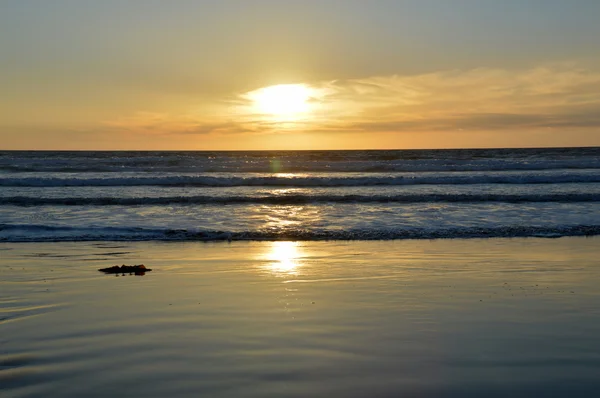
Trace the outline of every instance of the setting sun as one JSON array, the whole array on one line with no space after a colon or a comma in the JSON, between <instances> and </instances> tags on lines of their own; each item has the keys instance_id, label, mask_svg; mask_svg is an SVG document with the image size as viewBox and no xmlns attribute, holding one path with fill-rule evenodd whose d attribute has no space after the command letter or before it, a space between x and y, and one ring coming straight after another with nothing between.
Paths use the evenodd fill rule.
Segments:
<instances>
[{"instance_id":1,"label":"setting sun","mask_svg":"<svg viewBox=\"0 0 600 398\"><path fill-rule=\"evenodd\" d=\"M294 118L301 114L309 112L310 108L309 100L313 94L310 88L301 84L282 84L259 89L248 94L248 98L253 102L255 109L261 113L267 114L283 118Z\"/></svg>"}]
</instances>

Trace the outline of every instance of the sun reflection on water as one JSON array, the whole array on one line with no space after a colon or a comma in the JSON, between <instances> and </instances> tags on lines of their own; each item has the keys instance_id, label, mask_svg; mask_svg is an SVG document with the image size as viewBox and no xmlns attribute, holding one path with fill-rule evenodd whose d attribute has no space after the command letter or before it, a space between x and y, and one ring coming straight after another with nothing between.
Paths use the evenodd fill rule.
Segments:
<instances>
[{"instance_id":1,"label":"sun reflection on water","mask_svg":"<svg viewBox=\"0 0 600 398\"><path fill-rule=\"evenodd\" d=\"M272 243L271 251L267 254L267 258L269 261L268 267L272 272L286 274L293 274L297 273L297 268L301 265L299 259L301 256L298 247L298 242L281 241Z\"/></svg>"}]
</instances>

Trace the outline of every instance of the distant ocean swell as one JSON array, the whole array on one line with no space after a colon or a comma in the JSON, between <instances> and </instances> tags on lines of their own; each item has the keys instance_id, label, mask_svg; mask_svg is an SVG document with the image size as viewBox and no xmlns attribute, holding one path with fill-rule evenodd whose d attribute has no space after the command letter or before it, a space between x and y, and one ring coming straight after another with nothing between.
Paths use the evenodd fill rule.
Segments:
<instances>
[{"instance_id":1,"label":"distant ocean swell","mask_svg":"<svg viewBox=\"0 0 600 398\"><path fill-rule=\"evenodd\" d=\"M191 176L92 178L41 178L35 177L13 178L0 178L0 186L11 187L70 187L93 186L138 186L207 187L260 186L271 187L349 187L372 186L431 185L493 184L539 184L562 183L595 183L600 182L600 173L563 173L546 175L542 174L474 175L428 175L406 176L348 177L328 177L324 176L292 177L267 176L263 177L235 177Z\"/></svg>"},{"instance_id":2,"label":"distant ocean swell","mask_svg":"<svg viewBox=\"0 0 600 398\"><path fill-rule=\"evenodd\" d=\"M111 227L85 228L20 224L0 224L0 241L15 242L99 241L149 241L153 240L166 241L266 241L289 240L315 241L322 240L385 240L408 239L429 239L523 237L534 237L555 238L563 236L591 236L600 235L600 225L582 225L554 227L553 228L529 226L477 227L478 228L466 227L430 230L421 228L369 229L333 230L316 229L312 230L282 228L277 230L235 231L183 230L173 229Z\"/></svg>"},{"instance_id":3,"label":"distant ocean swell","mask_svg":"<svg viewBox=\"0 0 600 398\"><path fill-rule=\"evenodd\" d=\"M0 152L0 171L9 173L32 172L62 173L67 172L115 172L130 171L153 172L234 172L239 173L272 172L357 172L486 171L570 169L600 169L600 148L549 148L545 149L496 149L371 151L263 151L241 152L55 152Z\"/></svg>"},{"instance_id":4,"label":"distant ocean swell","mask_svg":"<svg viewBox=\"0 0 600 398\"><path fill-rule=\"evenodd\" d=\"M488 202L522 203L549 202L565 203L586 202L600 202L600 194L571 193L567 194L521 194L517 195L507 194L423 194L413 195L409 194L395 195L372 195L368 196L351 194L345 195L301 195L291 194L260 196L230 196L226 197L212 196L143 197L129 197L125 198L113 197L74 197L56 198L16 197L0 197L0 205L25 206L121 206L181 204L185 205L216 204L271 204L275 205L319 203L423 203L465 203Z\"/></svg>"},{"instance_id":5,"label":"distant ocean swell","mask_svg":"<svg viewBox=\"0 0 600 398\"><path fill-rule=\"evenodd\" d=\"M388 164L364 162L339 162L335 164L326 163L305 165L301 164L285 164L274 169L269 163L257 165L237 164L214 166L209 164L183 165L135 165L130 166L124 165L108 164L103 166L93 165L70 165L66 166L54 165L0 165L0 172L16 173L27 172L51 172L58 173L81 172L93 172L102 173L119 172L126 169L130 171L153 172L159 171L170 172L210 173L227 172L261 173L270 172L300 173L311 172L362 172L367 173L390 172L428 172L451 171L461 172L478 171L538 171L560 169L570 170L587 169L600 169L600 160L587 161L567 162L562 161L550 162L534 162L523 164L514 164L503 162L451 163L453 162L435 163L418 161L398 164Z\"/></svg>"}]
</instances>

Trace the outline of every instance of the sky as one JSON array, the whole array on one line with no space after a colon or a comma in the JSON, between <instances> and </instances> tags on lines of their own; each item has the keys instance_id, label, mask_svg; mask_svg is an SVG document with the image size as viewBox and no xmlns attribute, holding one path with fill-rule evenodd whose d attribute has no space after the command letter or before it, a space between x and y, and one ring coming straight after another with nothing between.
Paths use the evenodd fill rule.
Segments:
<instances>
[{"instance_id":1,"label":"sky","mask_svg":"<svg viewBox=\"0 0 600 398\"><path fill-rule=\"evenodd\" d=\"M600 146L600 0L395 0L226 0L212 1L170 0L0 0L0 149L175 150L350 149Z\"/></svg>"}]
</instances>

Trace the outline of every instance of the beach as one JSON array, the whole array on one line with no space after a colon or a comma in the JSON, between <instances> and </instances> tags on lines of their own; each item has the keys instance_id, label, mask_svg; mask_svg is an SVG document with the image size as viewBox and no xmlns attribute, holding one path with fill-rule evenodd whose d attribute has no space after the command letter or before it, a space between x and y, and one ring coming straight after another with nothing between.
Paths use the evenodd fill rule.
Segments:
<instances>
[{"instance_id":1,"label":"beach","mask_svg":"<svg viewBox=\"0 0 600 398\"><path fill-rule=\"evenodd\" d=\"M524 238L363 241L165 242L70 242L0 243L0 395L4 397L184 396L237 397L398 397L464 397L597 396L600 390L600 305L597 237L563 237L558 239ZM142 264L153 270L142 276L102 274L98 269L115 265Z\"/></svg>"},{"instance_id":2,"label":"beach","mask_svg":"<svg viewBox=\"0 0 600 398\"><path fill-rule=\"evenodd\" d=\"M600 56L600 1L486 1L482 0L324 1L225 0L221 1L23 1L1 1L0 146L0 398L599 398L600 394Z\"/></svg>"}]
</instances>

